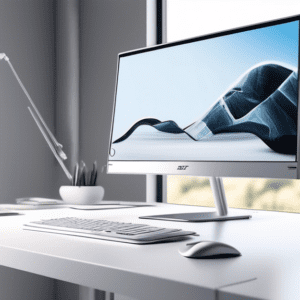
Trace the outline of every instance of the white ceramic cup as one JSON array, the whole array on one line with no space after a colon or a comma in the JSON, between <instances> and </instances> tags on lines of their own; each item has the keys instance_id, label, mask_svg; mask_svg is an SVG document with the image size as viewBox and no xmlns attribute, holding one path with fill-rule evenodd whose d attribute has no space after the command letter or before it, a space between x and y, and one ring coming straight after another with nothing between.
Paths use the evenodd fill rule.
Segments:
<instances>
[{"instance_id":1,"label":"white ceramic cup","mask_svg":"<svg viewBox=\"0 0 300 300\"><path fill-rule=\"evenodd\" d=\"M101 202L104 196L104 188L101 186L61 186L59 190L60 195L62 199L66 204L81 205L88 205L97 204Z\"/></svg>"}]
</instances>

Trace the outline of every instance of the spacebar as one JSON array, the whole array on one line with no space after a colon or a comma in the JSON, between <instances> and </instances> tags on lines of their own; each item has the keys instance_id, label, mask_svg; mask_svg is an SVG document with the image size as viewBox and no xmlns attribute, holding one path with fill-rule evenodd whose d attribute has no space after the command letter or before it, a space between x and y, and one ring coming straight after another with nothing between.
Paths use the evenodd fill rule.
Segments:
<instances>
[{"instance_id":1,"label":"spacebar","mask_svg":"<svg viewBox=\"0 0 300 300\"><path fill-rule=\"evenodd\" d=\"M134 232L118 231L115 233L117 234L129 236L143 236L141 237L148 236L155 236L163 234L171 233L174 232L181 231L181 229L173 229L161 228L160 230L152 231L144 231L137 232L139 231Z\"/></svg>"}]
</instances>

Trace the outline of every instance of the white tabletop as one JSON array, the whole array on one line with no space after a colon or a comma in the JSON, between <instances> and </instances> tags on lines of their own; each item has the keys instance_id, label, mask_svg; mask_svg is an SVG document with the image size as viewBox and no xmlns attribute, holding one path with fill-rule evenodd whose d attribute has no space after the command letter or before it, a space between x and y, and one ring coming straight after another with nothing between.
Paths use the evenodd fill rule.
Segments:
<instances>
[{"instance_id":1,"label":"white tabletop","mask_svg":"<svg viewBox=\"0 0 300 300\"><path fill-rule=\"evenodd\" d=\"M194 223L172 222L138 219L138 216L182 212L211 211L211 208L169 205L162 204L155 207L146 207L91 211L81 211L67 208L47 210L26 211L23 216L0 217L0 264L6 266L102 290L110 291L140 299L203 299L215 299L218 292L220 295L243 294L264 299L269 298L276 299L273 292L268 293L267 288L256 293L251 288L251 284L269 284L269 288L276 290L279 281L283 296L291 285L299 289L291 283L284 284L288 278L295 282L300 265L299 244L300 216L296 214L261 212L253 212L253 219L247 220L207 223ZM35 220L68 216L99 218L115 221L142 223L171 228L179 228L196 231L201 237L192 237L188 241L205 240L213 240L227 243L235 247L242 253L241 257L228 259L208 260L189 259L181 256L177 250L188 242L186 241L164 243L148 245L135 245L77 237L23 230L23 224ZM244 285L247 289L237 290Z\"/></svg>"}]
</instances>

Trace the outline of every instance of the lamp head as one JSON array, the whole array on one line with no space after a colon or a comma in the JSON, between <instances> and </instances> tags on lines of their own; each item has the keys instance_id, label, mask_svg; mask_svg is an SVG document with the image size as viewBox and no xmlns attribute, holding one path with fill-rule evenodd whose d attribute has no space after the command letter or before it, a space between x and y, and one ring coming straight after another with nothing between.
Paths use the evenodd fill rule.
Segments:
<instances>
[{"instance_id":1,"label":"lamp head","mask_svg":"<svg viewBox=\"0 0 300 300\"><path fill-rule=\"evenodd\" d=\"M7 57L5 53L0 53L0 60L5 59L7 61L10 59Z\"/></svg>"}]
</instances>

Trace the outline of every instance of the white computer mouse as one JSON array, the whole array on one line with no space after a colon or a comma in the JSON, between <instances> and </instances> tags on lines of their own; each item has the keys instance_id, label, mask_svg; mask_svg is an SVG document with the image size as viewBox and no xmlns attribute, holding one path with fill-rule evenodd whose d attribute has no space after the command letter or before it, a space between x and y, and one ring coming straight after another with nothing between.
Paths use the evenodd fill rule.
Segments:
<instances>
[{"instance_id":1,"label":"white computer mouse","mask_svg":"<svg viewBox=\"0 0 300 300\"><path fill-rule=\"evenodd\" d=\"M231 246L227 244L213 241L199 241L197 242L189 243L179 250L179 253L184 256L188 258L196 258L205 259L210 258L214 259L219 258L225 258L241 256L241 254L238 250Z\"/></svg>"}]
</instances>

